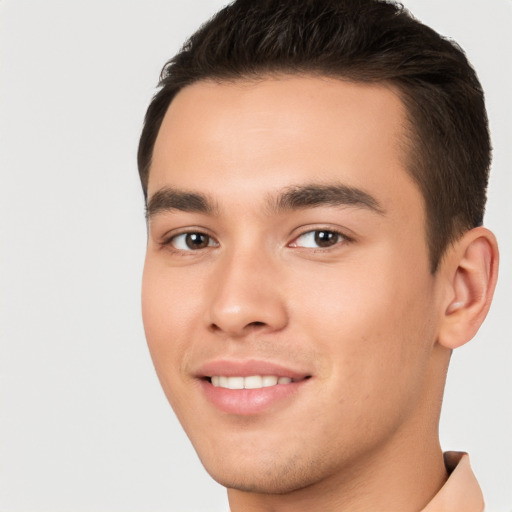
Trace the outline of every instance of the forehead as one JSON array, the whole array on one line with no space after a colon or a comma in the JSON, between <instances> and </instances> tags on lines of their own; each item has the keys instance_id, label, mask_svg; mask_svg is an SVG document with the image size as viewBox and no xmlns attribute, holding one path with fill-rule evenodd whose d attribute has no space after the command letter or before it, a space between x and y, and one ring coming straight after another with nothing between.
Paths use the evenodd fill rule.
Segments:
<instances>
[{"instance_id":1,"label":"forehead","mask_svg":"<svg viewBox=\"0 0 512 512\"><path fill-rule=\"evenodd\" d=\"M404 107L394 87L384 84L365 84L320 77L283 76L257 80L242 80L231 82L199 82L181 90L169 107L156 140L149 180L149 196L165 186L189 190L201 189L222 197L230 198L235 190L239 198L267 194L269 190L311 182L320 183L338 182L364 190L377 191L383 203L393 201L393 197L404 192L403 187L415 187L405 170L406 113Z\"/></svg>"}]
</instances>

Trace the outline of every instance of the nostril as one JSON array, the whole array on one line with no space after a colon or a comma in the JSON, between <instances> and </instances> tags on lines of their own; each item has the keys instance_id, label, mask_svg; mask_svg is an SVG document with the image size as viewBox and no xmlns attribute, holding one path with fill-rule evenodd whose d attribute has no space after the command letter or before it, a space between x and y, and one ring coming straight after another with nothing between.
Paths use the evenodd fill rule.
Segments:
<instances>
[{"instance_id":1,"label":"nostril","mask_svg":"<svg viewBox=\"0 0 512 512\"><path fill-rule=\"evenodd\" d=\"M257 327L265 326L265 324L264 322L256 321L251 323L247 325Z\"/></svg>"},{"instance_id":2,"label":"nostril","mask_svg":"<svg viewBox=\"0 0 512 512\"><path fill-rule=\"evenodd\" d=\"M260 321L254 321L244 325L230 326L226 325L224 328L214 322L209 325L209 331L215 333L219 333L224 331L234 336L243 336L248 334L253 331L258 331L268 326L268 324L264 322Z\"/></svg>"}]
</instances>

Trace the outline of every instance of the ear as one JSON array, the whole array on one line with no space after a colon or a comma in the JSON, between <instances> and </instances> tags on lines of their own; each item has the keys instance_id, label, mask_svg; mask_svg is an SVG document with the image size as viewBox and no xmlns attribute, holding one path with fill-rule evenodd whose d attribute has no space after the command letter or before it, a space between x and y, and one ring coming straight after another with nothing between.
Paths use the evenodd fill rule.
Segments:
<instances>
[{"instance_id":1,"label":"ear","mask_svg":"<svg viewBox=\"0 0 512 512\"><path fill-rule=\"evenodd\" d=\"M445 286L442 316L439 329L438 340L439 344L447 348L452 349L461 346L473 338L488 313L497 280L499 254L495 236L487 228L479 227L467 232L448 249L448 253L444 259L440 271L443 272Z\"/></svg>"}]
</instances>

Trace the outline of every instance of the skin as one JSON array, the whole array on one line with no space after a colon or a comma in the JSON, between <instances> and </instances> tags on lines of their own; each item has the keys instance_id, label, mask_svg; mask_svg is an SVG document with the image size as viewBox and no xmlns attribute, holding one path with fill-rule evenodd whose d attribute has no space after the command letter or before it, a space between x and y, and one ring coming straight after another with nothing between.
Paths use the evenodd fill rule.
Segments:
<instances>
[{"instance_id":1,"label":"skin","mask_svg":"<svg viewBox=\"0 0 512 512\"><path fill-rule=\"evenodd\" d=\"M318 77L286 76L258 80L216 83L202 82L184 88L171 103L157 138L149 180L149 236L143 280L143 317L149 348L164 391L208 472L227 488L232 512L301 510L400 511L422 510L447 479L437 433L441 400L451 349L470 339L486 315L495 281L497 254L495 240L484 227L470 231L449 249L437 274L431 275L425 233L425 211L422 196L406 171L407 152L403 143L407 124L403 105L393 88L384 84L360 84ZM273 362L310 376L297 392L256 414L240 415L221 412L205 397L197 371L204 363L220 358L238 361L254 359ZM323 204L276 209L276 199L291 188L312 185L354 187L375 199L376 208L361 204ZM182 206L150 208L157 192L171 189L207 196L213 208L201 213ZM207 234L207 246L191 250L185 243L185 232ZM338 233L329 247L315 245L315 229Z\"/></svg>"}]
</instances>

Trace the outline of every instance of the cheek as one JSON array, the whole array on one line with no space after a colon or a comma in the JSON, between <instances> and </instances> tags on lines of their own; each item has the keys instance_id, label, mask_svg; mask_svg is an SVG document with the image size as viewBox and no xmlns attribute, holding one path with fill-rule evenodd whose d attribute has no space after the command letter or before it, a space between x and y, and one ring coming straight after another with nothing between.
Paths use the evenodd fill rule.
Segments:
<instances>
[{"instance_id":1,"label":"cheek","mask_svg":"<svg viewBox=\"0 0 512 512\"><path fill-rule=\"evenodd\" d=\"M177 279L169 269L147 258L144 269L142 284L142 314L146 338L150 352L155 368L164 388L168 387L165 381L170 381L181 374L181 365L187 341L191 336L191 332L198 323L196 318L197 304L194 304L194 295L184 293L185 287L184 283Z\"/></svg>"},{"instance_id":2,"label":"cheek","mask_svg":"<svg viewBox=\"0 0 512 512\"><path fill-rule=\"evenodd\" d=\"M185 369L190 342L194 337L194 333L201 325L201 320L198 316L198 298L199 292L196 286L181 277L182 272L178 275L160 262L147 257L144 269L142 284L142 314L146 338L151 357L162 388L171 406L175 412L180 422L184 423L190 413L190 405L187 398L189 394L189 381Z\"/></svg>"},{"instance_id":3,"label":"cheek","mask_svg":"<svg viewBox=\"0 0 512 512\"><path fill-rule=\"evenodd\" d=\"M415 392L410 388L417 386L418 393L421 380L417 376L425 373L434 336L431 319L432 289L428 272L421 272L406 263L397 266L396 258L388 258L388 265L382 258L379 265L351 265L346 272L327 268L310 275L304 273L296 294L299 299L294 303L299 330L307 332L316 342L318 349L330 355L329 373L334 375L338 385L363 399L367 396L381 396L384 390L389 394Z\"/></svg>"}]
</instances>

